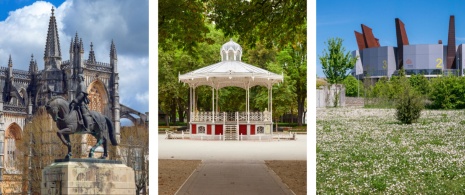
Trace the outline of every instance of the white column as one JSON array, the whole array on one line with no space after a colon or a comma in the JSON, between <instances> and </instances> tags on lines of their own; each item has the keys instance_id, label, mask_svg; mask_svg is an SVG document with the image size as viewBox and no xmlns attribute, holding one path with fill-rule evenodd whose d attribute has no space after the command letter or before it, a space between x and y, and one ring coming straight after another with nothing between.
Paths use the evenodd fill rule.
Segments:
<instances>
[{"instance_id":1,"label":"white column","mask_svg":"<svg viewBox=\"0 0 465 195\"><path fill-rule=\"evenodd\" d=\"M268 85L268 103L267 108L269 112L271 111L270 108L270 89Z\"/></svg>"},{"instance_id":2,"label":"white column","mask_svg":"<svg viewBox=\"0 0 465 195\"><path fill-rule=\"evenodd\" d=\"M189 121L191 122L193 117L192 100L192 87L189 87L189 107L190 117Z\"/></svg>"},{"instance_id":3,"label":"white column","mask_svg":"<svg viewBox=\"0 0 465 195\"><path fill-rule=\"evenodd\" d=\"M273 85L271 85L270 90L270 111L271 121L273 121ZM272 130L271 132L273 132Z\"/></svg>"},{"instance_id":4,"label":"white column","mask_svg":"<svg viewBox=\"0 0 465 195\"><path fill-rule=\"evenodd\" d=\"M193 110L194 114L197 108L196 107L196 100L195 91L195 87L193 87Z\"/></svg>"},{"instance_id":5,"label":"white column","mask_svg":"<svg viewBox=\"0 0 465 195\"><path fill-rule=\"evenodd\" d=\"M249 86L247 86L246 95L247 100L246 101L246 105L247 119L247 123L250 123L250 102L249 104L250 95Z\"/></svg>"},{"instance_id":6,"label":"white column","mask_svg":"<svg viewBox=\"0 0 465 195\"><path fill-rule=\"evenodd\" d=\"M213 124L215 122L214 118L215 108L215 90L213 86L212 91L212 120Z\"/></svg>"}]
</instances>

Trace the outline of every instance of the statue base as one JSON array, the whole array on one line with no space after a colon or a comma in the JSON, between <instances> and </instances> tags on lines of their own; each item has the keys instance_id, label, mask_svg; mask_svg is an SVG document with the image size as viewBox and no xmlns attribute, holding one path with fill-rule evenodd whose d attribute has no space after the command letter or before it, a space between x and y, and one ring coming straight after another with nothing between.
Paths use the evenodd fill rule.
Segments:
<instances>
[{"instance_id":1,"label":"statue base","mask_svg":"<svg viewBox=\"0 0 465 195\"><path fill-rule=\"evenodd\" d=\"M58 195L79 195L88 194L125 195L136 194L136 190L134 178L134 170L131 168L125 165L120 161L97 159L60 159L45 168L42 172L41 194Z\"/></svg>"}]
</instances>

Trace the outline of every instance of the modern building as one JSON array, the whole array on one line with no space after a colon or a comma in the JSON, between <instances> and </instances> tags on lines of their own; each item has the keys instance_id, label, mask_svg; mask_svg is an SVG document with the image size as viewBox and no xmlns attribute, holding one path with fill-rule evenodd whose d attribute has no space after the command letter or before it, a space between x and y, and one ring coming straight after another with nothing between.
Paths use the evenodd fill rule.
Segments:
<instances>
[{"instance_id":1,"label":"modern building","mask_svg":"<svg viewBox=\"0 0 465 195\"><path fill-rule=\"evenodd\" d=\"M463 63L465 62L462 56L464 55L462 48L463 44L456 46L455 41L455 17L452 15L449 22L449 29L447 45L444 45L440 39L437 44L425 44L411 45L408 40L407 34L404 23L398 18L395 19L397 43L397 46L380 46L379 41L374 35L371 28L363 24L361 25L362 33L355 31L355 37L359 49L352 52L352 57L358 57L355 67L352 71L352 75L360 79L369 78L377 80L382 77L390 77L397 74L402 67L407 75L417 74L421 74L427 77L436 77L439 75L450 75L450 74L463 76Z\"/></svg>"},{"instance_id":2,"label":"modern building","mask_svg":"<svg viewBox=\"0 0 465 195\"><path fill-rule=\"evenodd\" d=\"M38 110L42 109L49 99L55 96L62 96L69 101L74 99L75 91L78 84L77 75L81 73L84 75L90 100L89 109L97 111L109 117L113 122L118 138L120 131L120 118L127 118L135 124L147 123L147 113L143 114L120 103L118 90L119 84L117 51L113 40L109 46L110 62L97 62L91 42L87 60L84 55L84 44L82 39L76 34L75 38L71 40L69 47L70 60L63 60L61 54L61 45L59 40L57 24L54 14L54 9L52 8L46 40L44 56L44 67L40 71L35 56L30 56L29 70L20 70L14 69L14 56L10 56L5 67L0 67L0 188L0 194L20 193L22 189L21 183L10 183L4 182L18 176L20 172L15 164L17 162L15 142L19 140L26 124ZM91 146L95 145L95 139L90 135L82 135L82 149L88 151Z\"/></svg>"}]
</instances>

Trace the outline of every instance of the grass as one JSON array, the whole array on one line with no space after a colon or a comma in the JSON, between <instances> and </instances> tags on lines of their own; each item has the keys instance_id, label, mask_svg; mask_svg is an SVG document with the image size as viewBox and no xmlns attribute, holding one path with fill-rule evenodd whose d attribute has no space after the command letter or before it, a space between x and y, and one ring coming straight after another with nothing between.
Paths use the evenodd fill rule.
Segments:
<instances>
[{"instance_id":1,"label":"grass","mask_svg":"<svg viewBox=\"0 0 465 195\"><path fill-rule=\"evenodd\" d=\"M336 109L317 109L317 194L465 194L465 125L465 117L463 110L427 110L423 111L419 121L411 125L404 125L396 121L394 109L340 108Z\"/></svg>"}]
</instances>

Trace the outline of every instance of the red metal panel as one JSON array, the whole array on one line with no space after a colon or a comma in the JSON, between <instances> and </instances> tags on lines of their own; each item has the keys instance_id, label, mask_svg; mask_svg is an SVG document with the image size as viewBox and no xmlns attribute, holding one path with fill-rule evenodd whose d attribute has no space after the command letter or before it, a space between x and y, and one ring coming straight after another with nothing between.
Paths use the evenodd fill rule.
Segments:
<instances>
[{"instance_id":1,"label":"red metal panel","mask_svg":"<svg viewBox=\"0 0 465 195\"><path fill-rule=\"evenodd\" d=\"M396 27L397 44L398 46L405 45L409 45L408 37L407 36L404 23L398 18L395 19Z\"/></svg>"},{"instance_id":2,"label":"red metal panel","mask_svg":"<svg viewBox=\"0 0 465 195\"><path fill-rule=\"evenodd\" d=\"M448 38L447 53L447 69L456 69L455 56L456 52L455 41L455 18L452 14L450 17L449 26Z\"/></svg>"},{"instance_id":3,"label":"red metal panel","mask_svg":"<svg viewBox=\"0 0 465 195\"><path fill-rule=\"evenodd\" d=\"M243 134L241 135L247 135L247 125L239 125L239 135Z\"/></svg>"},{"instance_id":4,"label":"red metal panel","mask_svg":"<svg viewBox=\"0 0 465 195\"><path fill-rule=\"evenodd\" d=\"M251 135L255 135L255 125L251 125L250 133Z\"/></svg>"},{"instance_id":5,"label":"red metal panel","mask_svg":"<svg viewBox=\"0 0 465 195\"><path fill-rule=\"evenodd\" d=\"M359 32L355 31L354 31L358 47L360 51L366 48L366 47L363 34Z\"/></svg>"},{"instance_id":6,"label":"red metal panel","mask_svg":"<svg viewBox=\"0 0 465 195\"><path fill-rule=\"evenodd\" d=\"M223 134L223 125L215 125L215 135L218 135Z\"/></svg>"},{"instance_id":7,"label":"red metal panel","mask_svg":"<svg viewBox=\"0 0 465 195\"><path fill-rule=\"evenodd\" d=\"M191 133L192 134L196 134L196 124L192 124Z\"/></svg>"},{"instance_id":8,"label":"red metal panel","mask_svg":"<svg viewBox=\"0 0 465 195\"><path fill-rule=\"evenodd\" d=\"M207 125L207 134L210 135L212 134L212 129L211 125Z\"/></svg>"},{"instance_id":9,"label":"red metal panel","mask_svg":"<svg viewBox=\"0 0 465 195\"><path fill-rule=\"evenodd\" d=\"M362 32L364 36L365 42L366 47L369 48L375 48L380 46L379 43L379 41L377 41L372 32L372 29L367 26L366 26L363 24L361 24L362 28Z\"/></svg>"},{"instance_id":10,"label":"red metal panel","mask_svg":"<svg viewBox=\"0 0 465 195\"><path fill-rule=\"evenodd\" d=\"M404 23L398 18L396 18L395 21L396 27L397 45L398 49L397 51L398 69L402 69L403 67L403 45L409 45L408 37L407 36Z\"/></svg>"}]
</instances>

